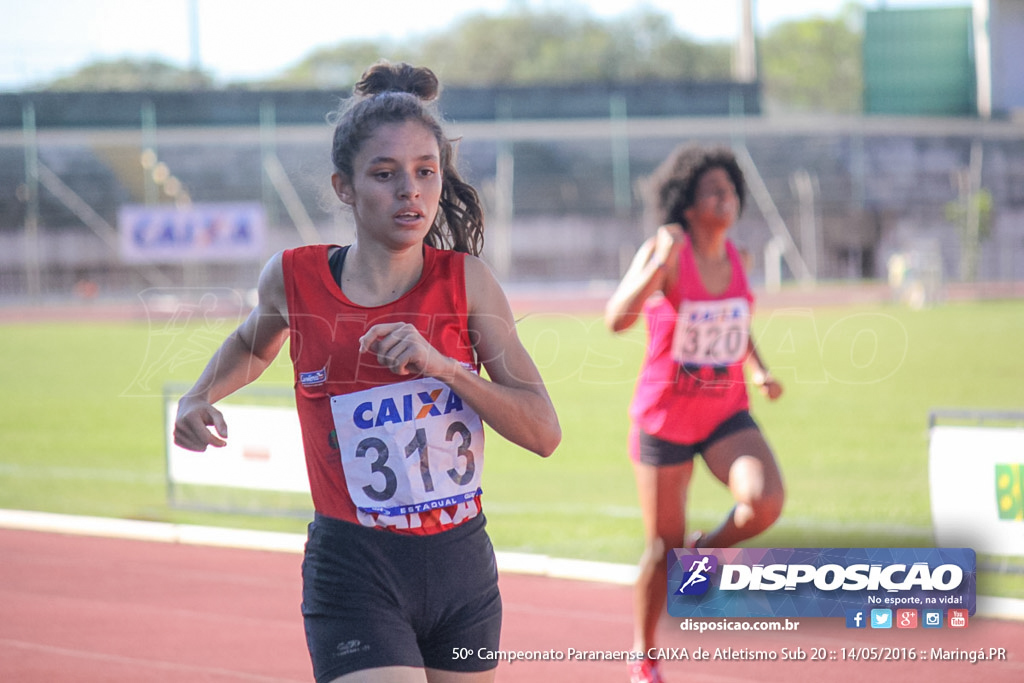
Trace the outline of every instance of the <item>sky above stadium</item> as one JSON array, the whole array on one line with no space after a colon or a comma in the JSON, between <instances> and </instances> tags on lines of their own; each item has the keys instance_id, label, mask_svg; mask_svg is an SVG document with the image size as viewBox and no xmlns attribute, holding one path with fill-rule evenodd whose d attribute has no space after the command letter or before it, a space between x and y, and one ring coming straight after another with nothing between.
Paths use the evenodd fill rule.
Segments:
<instances>
[{"instance_id":1,"label":"sky above stadium","mask_svg":"<svg viewBox=\"0 0 1024 683\"><path fill-rule=\"evenodd\" d=\"M423 0L192 0L0 0L0 90L18 90L71 73L90 62L122 58L159 58L186 68L192 60L191 3L195 3L198 15L198 56L201 67L221 82L250 80L272 75L303 59L313 49L353 39L400 39L434 33L469 13L500 14L512 6L543 8L582 7L599 18L614 18L647 5L670 15L678 31L698 40L732 40L740 27L740 0L445 0L436 3ZM835 17L846 0L754 0L755 27L762 32L782 21L818 16ZM866 8L969 6L972 0L860 0Z\"/></svg>"}]
</instances>

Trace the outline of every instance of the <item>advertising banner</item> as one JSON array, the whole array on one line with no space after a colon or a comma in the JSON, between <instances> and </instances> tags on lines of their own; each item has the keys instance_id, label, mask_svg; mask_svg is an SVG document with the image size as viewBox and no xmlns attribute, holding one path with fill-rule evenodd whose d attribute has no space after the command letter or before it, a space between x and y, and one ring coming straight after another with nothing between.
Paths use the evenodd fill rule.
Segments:
<instances>
[{"instance_id":1,"label":"advertising banner","mask_svg":"<svg viewBox=\"0 0 1024 683\"><path fill-rule=\"evenodd\" d=\"M1024 556L1024 495L1021 490L1024 477L1024 429L986 426L936 425L931 428L929 456L929 473L932 517L936 544L942 546L958 546L969 545L982 554Z\"/></svg>"},{"instance_id":2,"label":"advertising banner","mask_svg":"<svg viewBox=\"0 0 1024 683\"><path fill-rule=\"evenodd\" d=\"M301 493L309 492L299 421L294 408L225 404L218 405L231 429L231 436L223 448L210 447L201 453L180 448L173 443L173 427L177 404L170 402L166 405L168 430L167 437L168 473L171 483Z\"/></svg>"},{"instance_id":3,"label":"advertising banner","mask_svg":"<svg viewBox=\"0 0 1024 683\"><path fill-rule=\"evenodd\" d=\"M184 208L171 205L125 205L120 208L118 218L121 259L128 263L233 262L262 260L266 229L265 211L260 203L198 203Z\"/></svg>"}]
</instances>

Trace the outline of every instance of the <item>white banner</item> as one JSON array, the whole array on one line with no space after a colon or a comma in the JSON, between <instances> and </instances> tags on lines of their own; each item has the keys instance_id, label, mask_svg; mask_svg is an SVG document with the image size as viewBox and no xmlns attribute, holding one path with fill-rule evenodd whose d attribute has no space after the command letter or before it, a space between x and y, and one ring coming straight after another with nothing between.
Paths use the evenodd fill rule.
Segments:
<instances>
[{"instance_id":1,"label":"white banner","mask_svg":"<svg viewBox=\"0 0 1024 683\"><path fill-rule=\"evenodd\" d=\"M119 208L118 219L121 259L129 263L177 263L193 261L214 262L249 261L262 259L266 232L265 212L259 203L207 203L181 208L171 205L126 205Z\"/></svg>"},{"instance_id":2,"label":"white banner","mask_svg":"<svg viewBox=\"0 0 1024 683\"><path fill-rule=\"evenodd\" d=\"M229 428L228 444L221 448L211 447L201 453L183 449L173 444L173 427L177 404L169 401L166 406L168 431L167 437L168 471L171 482L177 484L191 484L260 490L305 493L309 491L300 427L295 408L223 404L217 406L224 416Z\"/></svg>"},{"instance_id":3,"label":"white banner","mask_svg":"<svg viewBox=\"0 0 1024 683\"><path fill-rule=\"evenodd\" d=\"M1022 495L1022 476L1024 472L1024 429L977 426L955 426L937 425L930 430L929 472L933 525L937 545L945 547L968 547L985 554L1024 556L1024 499Z\"/></svg>"}]
</instances>

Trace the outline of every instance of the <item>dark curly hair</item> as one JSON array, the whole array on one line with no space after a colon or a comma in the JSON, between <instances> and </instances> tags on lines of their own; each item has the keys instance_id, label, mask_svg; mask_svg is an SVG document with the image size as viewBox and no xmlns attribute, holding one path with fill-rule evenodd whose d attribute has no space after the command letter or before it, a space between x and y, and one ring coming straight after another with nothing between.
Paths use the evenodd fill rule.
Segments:
<instances>
[{"instance_id":1,"label":"dark curly hair","mask_svg":"<svg viewBox=\"0 0 1024 683\"><path fill-rule=\"evenodd\" d=\"M368 68L353 89L353 94L328 119L335 125L331 156L335 171L350 178L353 174L353 161L364 143L380 125L416 120L431 131L437 141L440 152L442 187L439 211L424 241L429 245L479 255L483 247L484 215L477 191L462 179L456 168L454 142L445 135L435 103L440 91L439 81L430 69L402 63L392 64L383 60Z\"/></svg>"},{"instance_id":2,"label":"dark curly hair","mask_svg":"<svg viewBox=\"0 0 1024 683\"><path fill-rule=\"evenodd\" d=\"M732 151L725 147L705 147L694 145L683 145L675 149L654 171L643 183L641 189L649 214L649 218L657 226L679 222L688 233L690 228L683 213L695 203L696 189L703 174L714 168L721 168L727 172L736 191L741 213L745 204L746 187L743 173Z\"/></svg>"}]
</instances>

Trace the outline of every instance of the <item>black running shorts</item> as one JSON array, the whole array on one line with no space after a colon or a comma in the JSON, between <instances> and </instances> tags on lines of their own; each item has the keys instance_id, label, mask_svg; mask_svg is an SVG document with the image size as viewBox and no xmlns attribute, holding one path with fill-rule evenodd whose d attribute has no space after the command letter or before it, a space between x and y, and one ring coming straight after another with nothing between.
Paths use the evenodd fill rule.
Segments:
<instances>
[{"instance_id":1,"label":"black running shorts","mask_svg":"<svg viewBox=\"0 0 1024 683\"><path fill-rule=\"evenodd\" d=\"M750 428L759 428L749 411L743 410L733 415L720 424L705 440L692 444L676 444L648 434L637 428L633 438L637 440L633 445L634 452L639 453L639 462L655 466L668 466L682 464L691 460L698 454L703 454L705 450L717 441L737 432Z\"/></svg>"},{"instance_id":2,"label":"black running shorts","mask_svg":"<svg viewBox=\"0 0 1024 683\"><path fill-rule=\"evenodd\" d=\"M498 661L487 655L498 651L502 611L494 554L482 515L446 532L426 536L415 536L368 528L320 515L310 524L303 565L303 612L307 642L317 683L325 683L349 672L387 666L404 666L474 673L496 668Z\"/></svg>"}]
</instances>

